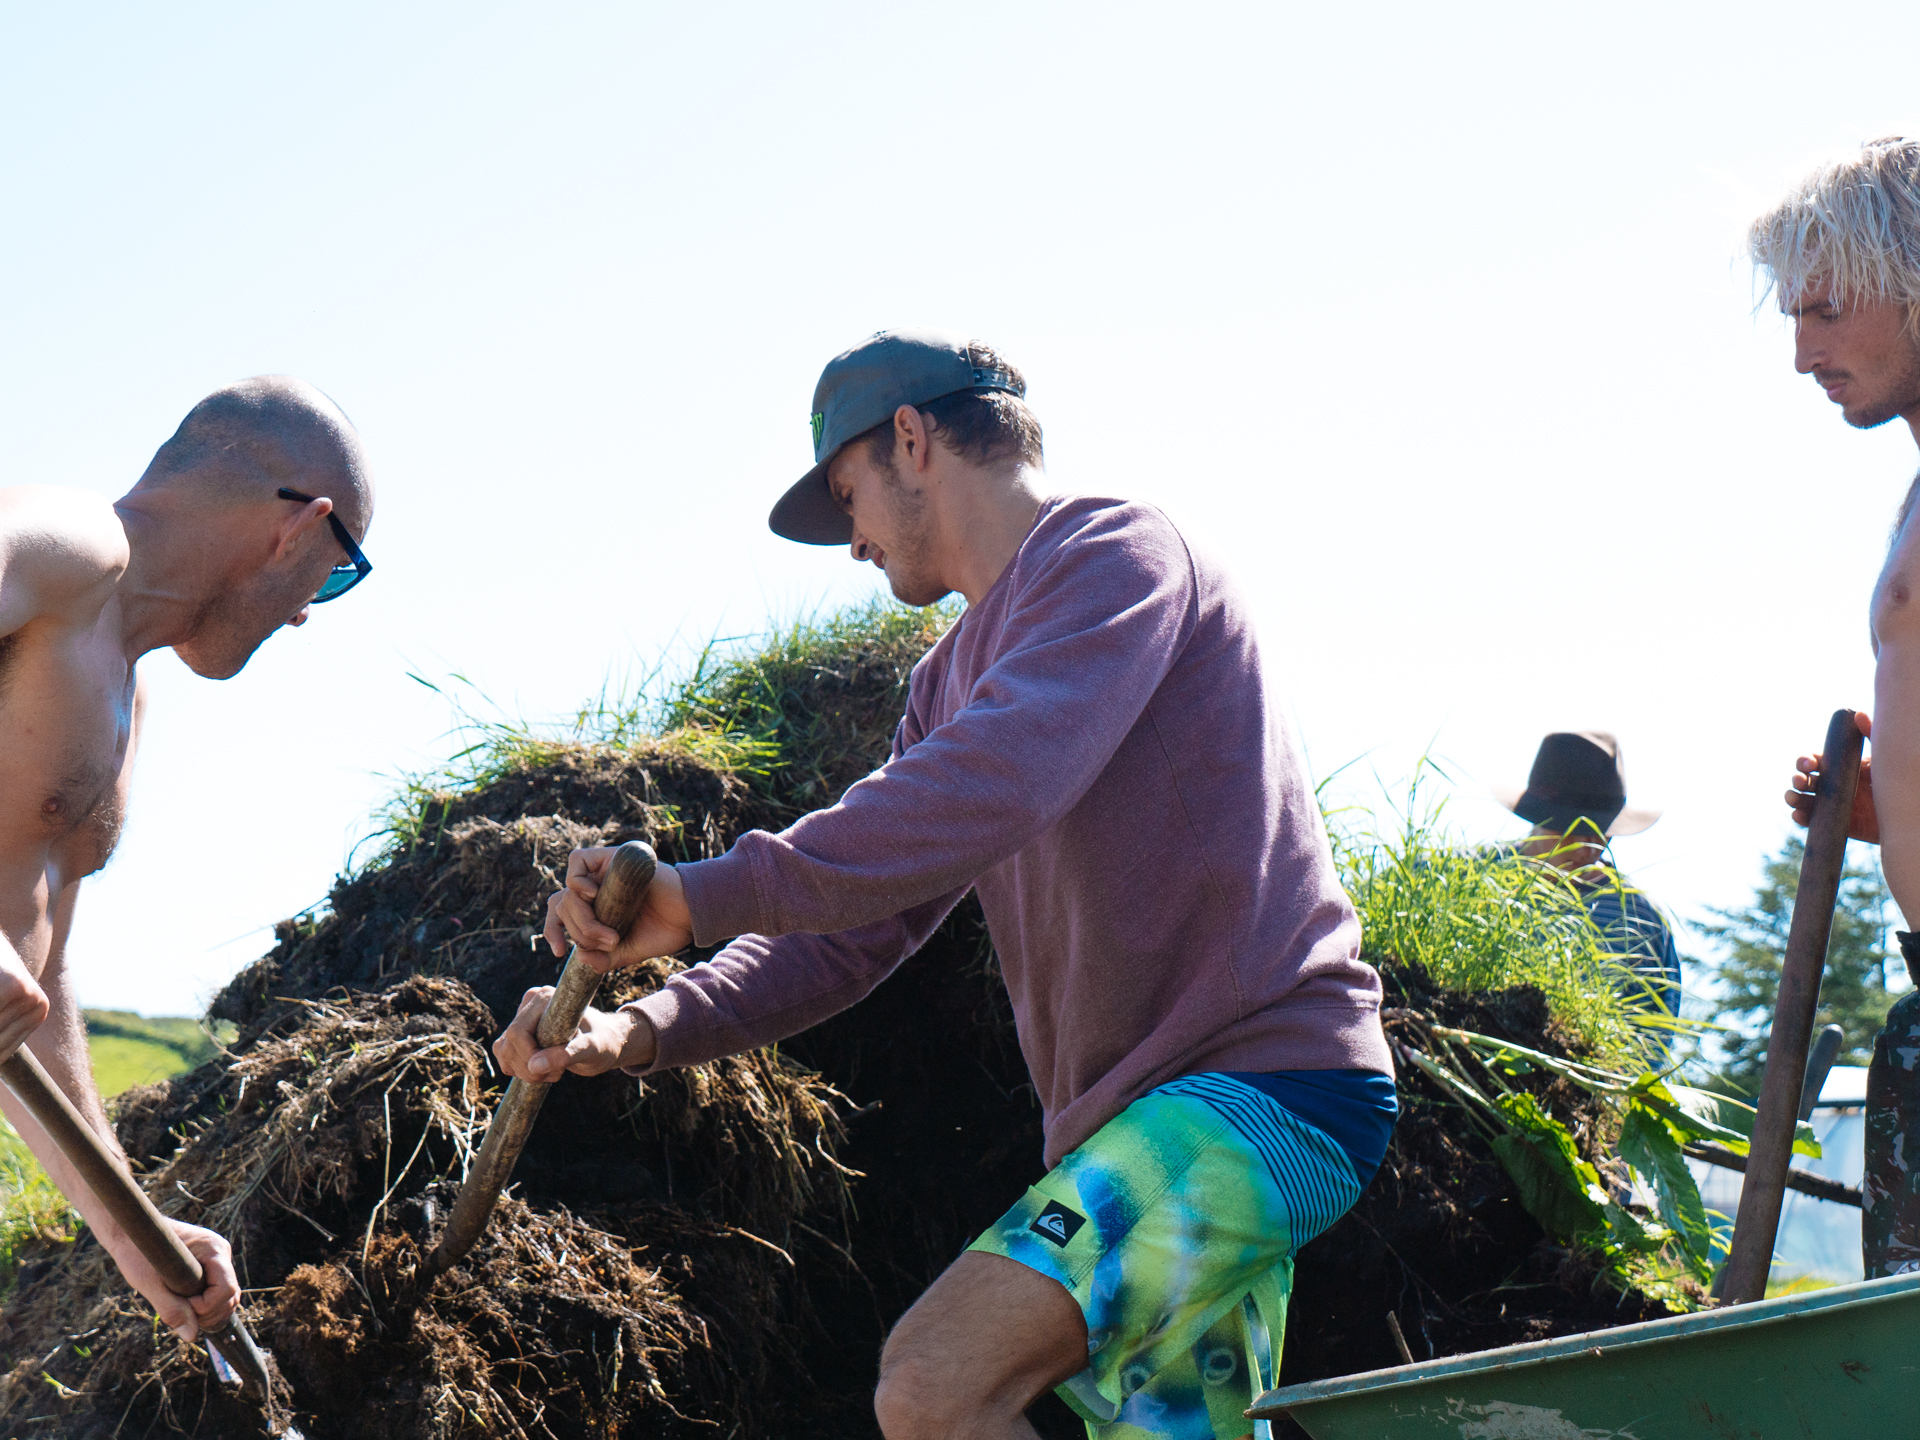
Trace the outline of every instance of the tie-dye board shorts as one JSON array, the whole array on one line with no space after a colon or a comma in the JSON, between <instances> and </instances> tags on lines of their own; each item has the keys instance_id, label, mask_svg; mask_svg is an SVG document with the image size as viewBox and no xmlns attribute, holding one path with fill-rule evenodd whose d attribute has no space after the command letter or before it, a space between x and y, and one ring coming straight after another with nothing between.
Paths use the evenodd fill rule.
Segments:
<instances>
[{"instance_id":1,"label":"tie-dye board shorts","mask_svg":"<svg viewBox=\"0 0 1920 1440\"><path fill-rule=\"evenodd\" d=\"M1243 1416L1255 1395L1274 1385L1297 1248L1328 1227L1356 1201L1363 1186L1342 1146L1259 1090L1219 1073L1177 1079L1138 1099L1050 1172L969 1249L1010 1258L1060 1282L1082 1306L1089 1334L1089 1367L1056 1390L1098 1440L1227 1440L1268 1430Z\"/></svg>"}]
</instances>

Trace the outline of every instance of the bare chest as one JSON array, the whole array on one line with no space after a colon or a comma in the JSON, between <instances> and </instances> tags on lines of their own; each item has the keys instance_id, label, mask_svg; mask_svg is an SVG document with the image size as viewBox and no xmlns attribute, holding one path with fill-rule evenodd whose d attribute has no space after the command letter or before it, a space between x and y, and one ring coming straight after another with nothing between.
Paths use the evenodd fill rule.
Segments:
<instances>
[{"instance_id":1,"label":"bare chest","mask_svg":"<svg viewBox=\"0 0 1920 1440\"><path fill-rule=\"evenodd\" d=\"M1871 630L1877 652L1881 644L1897 638L1920 639L1920 522L1910 510L1895 539L1874 589L1870 615Z\"/></svg>"},{"instance_id":2,"label":"bare chest","mask_svg":"<svg viewBox=\"0 0 1920 1440\"><path fill-rule=\"evenodd\" d=\"M64 626L34 625L0 642L0 876L0 905L10 909L20 885L14 877L41 871L55 891L103 866L118 839L122 822L123 777L133 745L135 676L114 638L100 626L83 632Z\"/></svg>"}]
</instances>

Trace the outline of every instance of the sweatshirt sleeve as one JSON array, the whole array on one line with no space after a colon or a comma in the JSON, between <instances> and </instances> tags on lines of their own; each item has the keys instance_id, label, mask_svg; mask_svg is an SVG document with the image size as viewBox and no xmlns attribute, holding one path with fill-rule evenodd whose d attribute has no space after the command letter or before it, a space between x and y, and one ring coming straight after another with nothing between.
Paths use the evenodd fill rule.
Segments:
<instances>
[{"instance_id":1,"label":"sweatshirt sleeve","mask_svg":"<svg viewBox=\"0 0 1920 1440\"><path fill-rule=\"evenodd\" d=\"M661 989L625 1007L640 1010L653 1026L658 1050L651 1066L626 1072L638 1076L697 1064L780 1041L856 1004L925 942L966 892L957 891L878 922L830 935L794 934L776 938L743 934L710 959L671 978Z\"/></svg>"},{"instance_id":2,"label":"sweatshirt sleeve","mask_svg":"<svg viewBox=\"0 0 1920 1440\"><path fill-rule=\"evenodd\" d=\"M1016 559L1000 650L952 719L909 743L882 768L850 788L838 804L804 817L781 833L749 832L725 856L680 867L697 943L711 944L735 935L836 935L916 912L946 896L949 907L986 870L1017 852L1065 815L1090 788L1143 713L1193 630L1196 590L1192 560L1175 528L1152 507L1123 503L1057 513L1041 521L1065 532L1035 547L1038 531ZM807 979L786 972L776 988L786 992L843 982L829 965ZM782 972L797 951L780 950Z\"/></svg>"}]
</instances>

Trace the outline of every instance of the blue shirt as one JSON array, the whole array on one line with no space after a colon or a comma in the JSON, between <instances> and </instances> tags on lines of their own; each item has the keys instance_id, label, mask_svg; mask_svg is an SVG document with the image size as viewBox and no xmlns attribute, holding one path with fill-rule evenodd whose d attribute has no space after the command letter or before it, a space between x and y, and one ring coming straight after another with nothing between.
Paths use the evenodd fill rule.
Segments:
<instances>
[{"instance_id":1,"label":"blue shirt","mask_svg":"<svg viewBox=\"0 0 1920 1440\"><path fill-rule=\"evenodd\" d=\"M1658 907L1617 872L1608 868L1609 881L1584 890L1589 917L1608 942L1608 948L1651 984L1670 1014L1679 1015L1681 980L1681 965L1672 931Z\"/></svg>"}]
</instances>

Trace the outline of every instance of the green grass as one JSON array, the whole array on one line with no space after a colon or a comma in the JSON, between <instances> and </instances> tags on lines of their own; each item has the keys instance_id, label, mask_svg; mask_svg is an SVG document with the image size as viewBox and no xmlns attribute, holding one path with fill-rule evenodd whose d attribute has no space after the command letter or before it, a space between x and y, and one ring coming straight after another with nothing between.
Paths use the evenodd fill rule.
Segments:
<instances>
[{"instance_id":1,"label":"green grass","mask_svg":"<svg viewBox=\"0 0 1920 1440\"><path fill-rule=\"evenodd\" d=\"M35 1244L70 1240L79 1227L80 1219L11 1126L0 1119L0 1292L9 1287L20 1265L23 1251Z\"/></svg>"},{"instance_id":2,"label":"green grass","mask_svg":"<svg viewBox=\"0 0 1920 1440\"><path fill-rule=\"evenodd\" d=\"M95 1084L104 1098L128 1089L168 1078L189 1068L175 1049L149 1041L113 1035L91 1037L89 1047Z\"/></svg>"},{"instance_id":3,"label":"green grass","mask_svg":"<svg viewBox=\"0 0 1920 1440\"><path fill-rule=\"evenodd\" d=\"M1804 1275L1788 1279L1778 1280L1770 1279L1766 1285L1765 1298L1769 1299L1785 1296L1810 1293L1836 1286L1841 1282L1814 1275Z\"/></svg>"},{"instance_id":4,"label":"green grass","mask_svg":"<svg viewBox=\"0 0 1920 1440\"><path fill-rule=\"evenodd\" d=\"M1362 921L1364 954L1420 966L1444 988L1475 992L1530 984L1542 990L1552 1015L1595 1064L1633 1073L1657 1064L1677 1021L1645 1006L1646 987L1591 923L1580 891L1563 871L1539 861L1471 846L1445 830L1441 806L1424 804L1418 775L1388 830L1373 815L1339 811L1328 816L1339 871Z\"/></svg>"},{"instance_id":5,"label":"green grass","mask_svg":"<svg viewBox=\"0 0 1920 1440\"><path fill-rule=\"evenodd\" d=\"M187 1017L144 1017L128 1011L84 1010L95 1081L102 1097L111 1097L127 1089L182 1073L216 1058L221 1045L197 1020Z\"/></svg>"},{"instance_id":6,"label":"green grass","mask_svg":"<svg viewBox=\"0 0 1920 1440\"><path fill-rule=\"evenodd\" d=\"M867 603L776 628L764 636L712 641L698 653L683 678L668 681L658 663L639 680L611 681L564 721L540 724L504 715L457 674L442 683L411 677L445 697L453 708L458 749L443 765L399 776L367 853L349 862L353 873L378 865L417 843L438 824L450 794L477 789L511 772L548 763L577 747L665 746L735 774L784 806L792 796L808 808L823 805L882 761L904 705L910 668L961 613L954 601L916 610L879 597Z\"/></svg>"}]
</instances>

